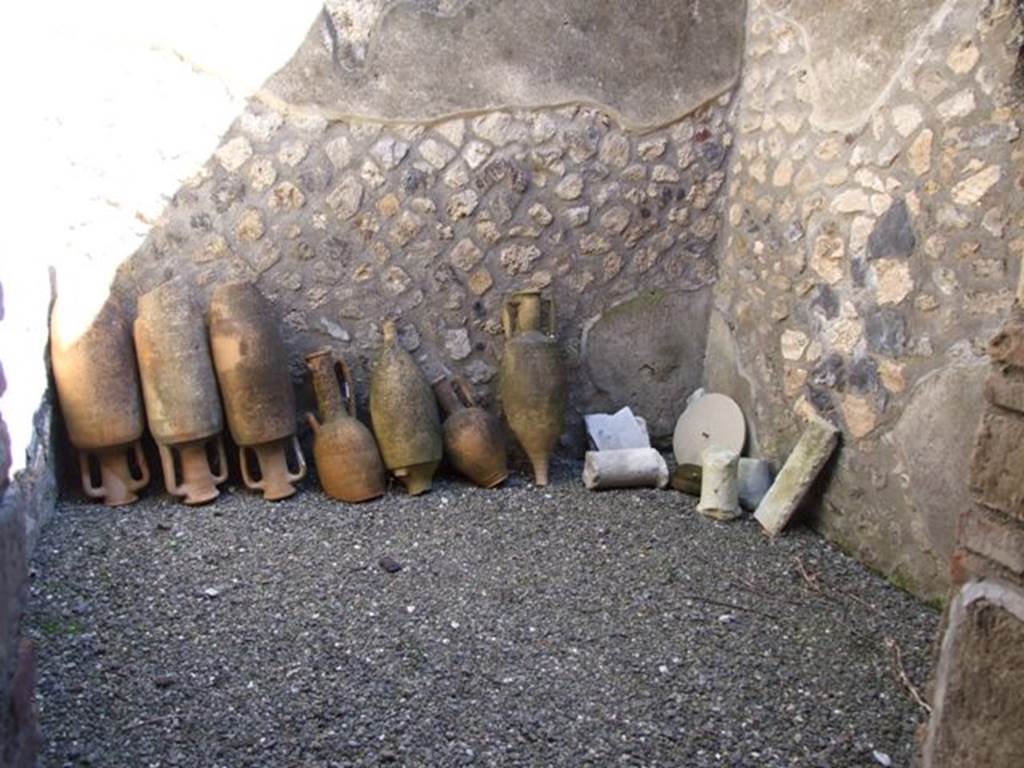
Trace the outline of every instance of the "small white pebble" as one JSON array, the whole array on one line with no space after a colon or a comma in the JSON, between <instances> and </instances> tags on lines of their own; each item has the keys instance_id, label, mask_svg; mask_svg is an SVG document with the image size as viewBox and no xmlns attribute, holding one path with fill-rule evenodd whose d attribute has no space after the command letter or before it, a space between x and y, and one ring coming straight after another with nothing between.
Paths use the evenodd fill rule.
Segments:
<instances>
[{"instance_id":1,"label":"small white pebble","mask_svg":"<svg viewBox=\"0 0 1024 768\"><path fill-rule=\"evenodd\" d=\"M892 765L891 757L886 753L877 750L873 750L872 755L878 764L886 768L890 768Z\"/></svg>"},{"instance_id":2,"label":"small white pebble","mask_svg":"<svg viewBox=\"0 0 1024 768\"><path fill-rule=\"evenodd\" d=\"M451 621L449 626L453 629L457 629L456 630L460 628L460 626L459 622L455 621Z\"/></svg>"},{"instance_id":3,"label":"small white pebble","mask_svg":"<svg viewBox=\"0 0 1024 768\"><path fill-rule=\"evenodd\" d=\"M658 670L660 674L668 674L669 670L668 666L667 666L663 664L658 667Z\"/></svg>"},{"instance_id":4,"label":"small white pebble","mask_svg":"<svg viewBox=\"0 0 1024 768\"><path fill-rule=\"evenodd\" d=\"M414 613L416 609L414 605L408 605L406 608L407 612L410 614Z\"/></svg>"},{"instance_id":5,"label":"small white pebble","mask_svg":"<svg viewBox=\"0 0 1024 768\"><path fill-rule=\"evenodd\" d=\"M735 622L736 618L733 614L723 614L718 617L718 621L723 624L729 624Z\"/></svg>"}]
</instances>

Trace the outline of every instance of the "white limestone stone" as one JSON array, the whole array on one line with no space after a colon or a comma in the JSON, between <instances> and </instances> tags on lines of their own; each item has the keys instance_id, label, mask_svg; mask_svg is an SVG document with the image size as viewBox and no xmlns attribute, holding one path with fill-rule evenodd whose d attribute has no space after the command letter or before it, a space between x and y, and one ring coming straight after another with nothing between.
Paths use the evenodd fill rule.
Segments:
<instances>
[{"instance_id":1,"label":"white limestone stone","mask_svg":"<svg viewBox=\"0 0 1024 768\"><path fill-rule=\"evenodd\" d=\"M785 528L830 457L838 441L838 431L835 426L816 415L810 419L808 425L767 494L758 506L754 516L769 535L776 536Z\"/></svg>"}]
</instances>

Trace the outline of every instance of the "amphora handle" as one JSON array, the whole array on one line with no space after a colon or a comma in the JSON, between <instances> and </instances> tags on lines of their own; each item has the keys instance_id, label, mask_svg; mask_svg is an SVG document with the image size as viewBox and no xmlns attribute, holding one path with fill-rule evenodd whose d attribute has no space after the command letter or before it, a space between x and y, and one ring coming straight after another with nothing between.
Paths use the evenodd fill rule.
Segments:
<instances>
[{"instance_id":1,"label":"amphora handle","mask_svg":"<svg viewBox=\"0 0 1024 768\"><path fill-rule=\"evenodd\" d=\"M312 373L312 380L318 407L318 414L321 422L328 421L346 410L351 417L356 418L355 390L351 371L343 359L330 350L324 350L306 356L307 365Z\"/></svg>"},{"instance_id":2,"label":"amphora handle","mask_svg":"<svg viewBox=\"0 0 1024 768\"><path fill-rule=\"evenodd\" d=\"M455 389L460 396L465 405L470 408L476 407L477 403L474 394L463 377L457 375L452 377L452 381Z\"/></svg>"},{"instance_id":3,"label":"amphora handle","mask_svg":"<svg viewBox=\"0 0 1024 768\"><path fill-rule=\"evenodd\" d=\"M354 385L351 370L343 358L334 355L334 372L339 381L344 385L342 389L342 396L346 401L346 407L350 416L356 418L356 402Z\"/></svg>"},{"instance_id":4,"label":"amphora handle","mask_svg":"<svg viewBox=\"0 0 1024 768\"><path fill-rule=\"evenodd\" d=\"M443 376L435 381L432 386L437 398L440 403L445 414L450 415L463 408L471 408L477 406L472 392L462 378L457 376Z\"/></svg>"},{"instance_id":5,"label":"amphora handle","mask_svg":"<svg viewBox=\"0 0 1024 768\"><path fill-rule=\"evenodd\" d=\"M293 435L275 443L256 446L239 446L241 472L245 485L254 490L267 491L269 478L271 484L279 484L283 478L289 483L294 483L303 479L307 471L307 466L297 436ZM260 468L261 476L259 480L254 479L249 471L246 452L251 448L255 454L257 464ZM292 446L299 469L293 473L288 466L285 458L288 446ZM263 466L261 459L270 463L270 466Z\"/></svg>"}]
</instances>

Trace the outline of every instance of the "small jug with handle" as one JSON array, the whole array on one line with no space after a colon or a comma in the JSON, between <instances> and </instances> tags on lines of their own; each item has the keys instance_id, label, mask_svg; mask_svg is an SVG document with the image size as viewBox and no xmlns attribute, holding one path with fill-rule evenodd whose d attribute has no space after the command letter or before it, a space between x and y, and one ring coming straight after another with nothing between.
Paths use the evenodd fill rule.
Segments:
<instances>
[{"instance_id":1,"label":"small jug with handle","mask_svg":"<svg viewBox=\"0 0 1024 768\"><path fill-rule=\"evenodd\" d=\"M355 392L351 372L345 361L329 350L320 350L306 356L307 365L310 369L319 412L319 420L311 413L306 413L306 419L314 434L314 458L322 487L328 495L346 502L361 502L381 497L385 491L385 473L376 441L370 431L357 419ZM344 395L339 380L339 374L344 386Z\"/></svg>"}]
</instances>

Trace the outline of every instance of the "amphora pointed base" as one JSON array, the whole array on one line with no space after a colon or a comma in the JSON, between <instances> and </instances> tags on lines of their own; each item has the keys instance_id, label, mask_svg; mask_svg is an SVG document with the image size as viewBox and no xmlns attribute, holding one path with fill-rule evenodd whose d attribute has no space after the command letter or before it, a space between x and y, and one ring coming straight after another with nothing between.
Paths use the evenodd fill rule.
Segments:
<instances>
[{"instance_id":1,"label":"amphora pointed base","mask_svg":"<svg viewBox=\"0 0 1024 768\"><path fill-rule=\"evenodd\" d=\"M433 476L440 464L440 460L394 469L393 473L403 482L409 495L414 496L423 494L431 490Z\"/></svg>"}]
</instances>

